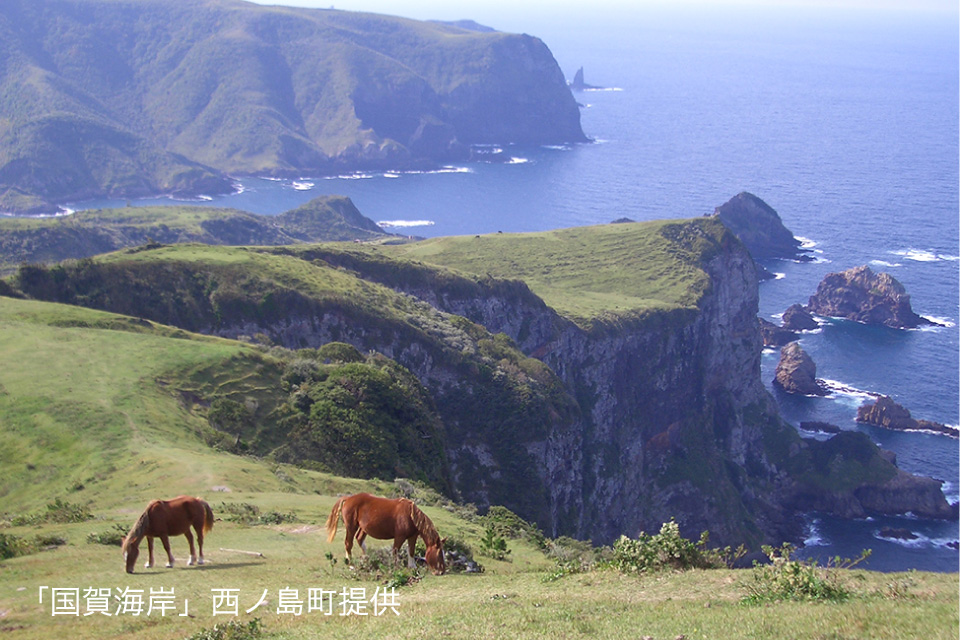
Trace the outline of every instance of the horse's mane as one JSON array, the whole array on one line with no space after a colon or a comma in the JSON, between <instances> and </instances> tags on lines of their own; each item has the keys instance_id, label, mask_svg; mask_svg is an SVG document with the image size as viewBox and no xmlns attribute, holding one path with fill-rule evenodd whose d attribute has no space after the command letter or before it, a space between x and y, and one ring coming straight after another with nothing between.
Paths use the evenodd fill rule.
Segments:
<instances>
[{"instance_id":1,"label":"horse's mane","mask_svg":"<svg viewBox=\"0 0 960 640\"><path fill-rule=\"evenodd\" d=\"M423 538L426 545L431 546L438 544L440 540L438 533L430 518L411 501L411 516L415 526L420 534Z\"/></svg>"},{"instance_id":2,"label":"horse's mane","mask_svg":"<svg viewBox=\"0 0 960 640\"><path fill-rule=\"evenodd\" d=\"M152 501L141 515L133 526L128 534L125 538L122 546L125 551L129 544L140 541L146 534L146 530L150 527L149 510L153 503Z\"/></svg>"}]
</instances>

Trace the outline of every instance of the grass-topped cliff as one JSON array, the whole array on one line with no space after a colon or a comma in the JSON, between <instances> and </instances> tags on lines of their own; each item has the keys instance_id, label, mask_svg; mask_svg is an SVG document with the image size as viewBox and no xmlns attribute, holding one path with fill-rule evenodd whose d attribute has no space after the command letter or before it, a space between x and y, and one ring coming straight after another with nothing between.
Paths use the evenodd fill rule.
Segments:
<instances>
[{"instance_id":1,"label":"grass-topped cliff","mask_svg":"<svg viewBox=\"0 0 960 640\"><path fill-rule=\"evenodd\" d=\"M403 245L335 244L244 247L152 244L53 266L23 265L5 286L28 297L104 310L196 332L258 342L273 353L270 363L234 359L201 369L177 385L190 407L220 433L220 445L326 471L387 478L393 473L409 475L480 505L505 504L550 531L609 541L626 530L652 527L676 515L687 533L710 528L718 541L758 543L797 535L794 504L823 508L902 509L905 481L867 440L831 447L802 443L794 430L781 422L759 379L756 277L753 260L716 218L695 220L613 225L542 233L438 239ZM936 486L922 487L931 516L949 509ZM434 452L436 464L414 454L418 437ZM343 342L336 358L323 351ZM856 482L842 481L848 466ZM364 455L333 455L363 449ZM867 497L863 487L882 488Z\"/></svg>"},{"instance_id":2,"label":"grass-topped cliff","mask_svg":"<svg viewBox=\"0 0 960 640\"><path fill-rule=\"evenodd\" d=\"M39 4L28 0L9 0L0 5L0 102L5 105L0 123L0 211L53 211L56 204L105 194L208 193L229 191L228 175L315 175L360 168L399 168L467 158L471 143L549 143L583 141L578 108L551 53L541 41L531 36L465 29L447 24L333 10L265 6L234 0L49 0Z\"/></svg>"}]
</instances>

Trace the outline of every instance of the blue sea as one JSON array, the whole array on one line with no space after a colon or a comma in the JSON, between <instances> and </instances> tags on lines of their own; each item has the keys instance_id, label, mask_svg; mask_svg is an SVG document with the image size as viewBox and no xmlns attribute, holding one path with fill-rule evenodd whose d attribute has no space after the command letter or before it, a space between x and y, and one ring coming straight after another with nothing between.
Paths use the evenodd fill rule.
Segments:
<instances>
[{"instance_id":1,"label":"blue sea","mask_svg":"<svg viewBox=\"0 0 960 640\"><path fill-rule=\"evenodd\" d=\"M895 452L902 469L944 480L944 491L952 503L959 499L958 440L936 435L891 432L855 424L856 407L874 393L888 394L918 417L958 426L960 246L958 175L958 9L954 4L938 11L711 5L707 7L642 5L629 9L570 5L547 11L464 15L502 30L532 33L547 42L568 79L583 65L587 82L605 89L578 93L584 130L594 143L548 147L501 146L485 149L497 162L457 165L437 172L360 174L330 178L306 176L299 180L240 179L238 194L212 198L204 203L274 215L322 194L348 194L363 213L395 232L423 236L531 231L609 222L622 216L640 220L702 216L741 191L751 191L776 209L789 229L812 249L815 262L773 262L766 265L778 278L761 284L761 316L773 320L791 303L805 303L825 274L864 264L892 275L906 285L916 311L946 326L905 332L832 320L800 341L816 362L819 376L847 389L825 398L790 397L773 390L786 421L822 420L865 432L880 445ZM928 521L907 516L848 521L810 513L805 555L824 559L874 550L865 566L872 569L958 571L958 552L945 544L958 539L958 522ZM878 538L882 525L909 529L919 537L907 543ZM762 375L768 386L779 354L764 353ZM99 201L68 205L74 209L122 205L127 201ZM164 199L143 199L133 203L170 202Z\"/></svg>"}]
</instances>

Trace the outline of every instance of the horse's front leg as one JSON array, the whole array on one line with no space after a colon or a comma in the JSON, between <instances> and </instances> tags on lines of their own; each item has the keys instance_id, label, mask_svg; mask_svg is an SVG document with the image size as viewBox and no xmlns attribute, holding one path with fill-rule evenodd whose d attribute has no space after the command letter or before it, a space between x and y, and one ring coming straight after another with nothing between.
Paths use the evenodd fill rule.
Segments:
<instances>
[{"instance_id":1,"label":"horse's front leg","mask_svg":"<svg viewBox=\"0 0 960 640\"><path fill-rule=\"evenodd\" d=\"M408 568L412 569L416 568L415 554L415 550L417 538L417 535L415 535L407 540L408 552Z\"/></svg>"},{"instance_id":2,"label":"horse's front leg","mask_svg":"<svg viewBox=\"0 0 960 640\"><path fill-rule=\"evenodd\" d=\"M171 552L170 546L169 539L167 535L161 535L160 538L168 557L168 563L166 564L166 568L172 568L174 565L174 558Z\"/></svg>"},{"instance_id":3,"label":"horse's front leg","mask_svg":"<svg viewBox=\"0 0 960 640\"><path fill-rule=\"evenodd\" d=\"M153 536L147 536L148 560L145 564L145 568L152 568L154 565L154 541Z\"/></svg>"},{"instance_id":4,"label":"horse's front leg","mask_svg":"<svg viewBox=\"0 0 960 640\"><path fill-rule=\"evenodd\" d=\"M195 549L193 535L188 528L184 533L184 534L188 541L190 554L189 558L187 562L187 566L193 566L197 562Z\"/></svg>"}]
</instances>

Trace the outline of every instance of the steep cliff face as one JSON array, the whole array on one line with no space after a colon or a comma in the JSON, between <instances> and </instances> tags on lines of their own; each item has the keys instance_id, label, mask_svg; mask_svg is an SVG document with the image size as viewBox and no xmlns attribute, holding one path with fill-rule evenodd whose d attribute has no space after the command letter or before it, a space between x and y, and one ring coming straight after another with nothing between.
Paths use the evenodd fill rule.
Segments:
<instances>
[{"instance_id":1,"label":"steep cliff face","mask_svg":"<svg viewBox=\"0 0 960 640\"><path fill-rule=\"evenodd\" d=\"M141 250L50 268L22 268L16 281L31 296L107 309L229 337L262 333L288 348L317 347L336 340L384 354L410 370L430 393L442 421L453 484L463 498L481 505L504 504L553 534L570 534L600 542L655 529L674 517L689 538L709 529L712 543L756 545L800 537L799 510L818 508L842 515L901 511L911 504L931 515L949 511L938 483L907 480L864 434L842 433L824 443L804 440L782 420L761 381L757 282L754 262L743 245L715 219L620 225L513 236L448 239L401 246L296 246L258 249L188 246ZM500 266L525 280L504 280L487 272ZM445 259L471 267L477 275L438 266Z\"/></svg>"},{"instance_id":2,"label":"steep cliff face","mask_svg":"<svg viewBox=\"0 0 960 640\"><path fill-rule=\"evenodd\" d=\"M758 295L755 265L745 248L730 233L723 233L703 268L711 282L697 309L680 309L584 328L565 318L531 294L515 291L508 297L489 289L479 296L463 287L407 286L403 290L451 313L465 316L491 330L508 334L526 353L542 360L562 379L583 410L582 434L568 437L569 445L542 455L556 479L554 495L559 511L570 515L558 521L559 531L603 541L655 528L674 516L690 536L708 528L716 542L755 541L786 535L793 522L770 495L778 474L765 455L764 428L781 429L759 376L761 345L757 321ZM576 451L574 458L558 458L564 451Z\"/></svg>"}]
</instances>

